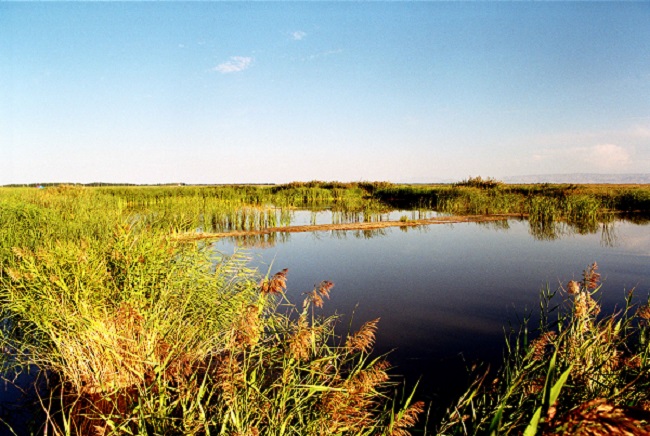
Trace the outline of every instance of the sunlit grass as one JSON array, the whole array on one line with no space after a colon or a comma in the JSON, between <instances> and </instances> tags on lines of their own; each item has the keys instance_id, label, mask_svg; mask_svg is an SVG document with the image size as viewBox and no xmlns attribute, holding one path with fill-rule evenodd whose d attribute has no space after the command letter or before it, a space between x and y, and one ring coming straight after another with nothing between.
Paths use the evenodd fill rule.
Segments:
<instances>
[{"instance_id":1,"label":"sunlit grass","mask_svg":"<svg viewBox=\"0 0 650 436\"><path fill-rule=\"evenodd\" d=\"M305 301L296 306L284 297L286 273L266 278L248 268L244 256L222 257L199 243L180 243L173 237L183 232L252 230L291 225L294 209L331 210L334 222L372 222L397 205L409 209L429 209L458 214L519 214L528 218L533 236L548 239L557 238L559 222L579 232L594 232L616 212L648 212L650 199L648 186L506 185L492 180L471 180L454 185L395 185L388 183L305 182L276 186L168 187L98 187L0 188L0 294L5 375L31 369L49 382L40 392L49 434L407 434L424 407L409 395L398 402L385 359L371 354L376 322L366 323L359 332L338 336L336 317L320 318L317 313L332 287L326 282L307 294ZM538 410L538 426L552 432L577 425L577 418L618 411L627 419L626 406L648 410L648 309L634 309L629 298L622 313L599 318L593 269L586 272L583 283L567 286L566 304L551 305L557 296L547 291L544 301L548 316L531 344L524 335L509 340L506 364L493 384L480 377L439 426L438 431L449 434L518 433L533 423ZM271 244L284 237L276 234L249 239L251 244ZM559 396L555 405L548 401L551 394Z\"/></svg>"},{"instance_id":2,"label":"sunlit grass","mask_svg":"<svg viewBox=\"0 0 650 436\"><path fill-rule=\"evenodd\" d=\"M376 321L368 323L357 332L339 337L335 330L337 317L321 318L317 313L333 286L326 281L309 293L300 307L285 300L286 271L267 279L247 267L247 259L240 256L222 257L201 244L175 242L172 237L180 224L148 206L138 212L121 197L109 196L91 188L65 187L14 191L2 198L2 269L0 273L0 296L2 319L3 375L8 376L29 369L36 379L48 381L38 392L47 422L35 425L38 433L70 435L139 434L314 434L366 434L407 435L424 406L409 397L397 401L399 388L387 375L389 366L383 357L371 357ZM256 219L236 222L235 227L260 225L256 213L242 210L238 218L252 216Z\"/></svg>"}]
</instances>

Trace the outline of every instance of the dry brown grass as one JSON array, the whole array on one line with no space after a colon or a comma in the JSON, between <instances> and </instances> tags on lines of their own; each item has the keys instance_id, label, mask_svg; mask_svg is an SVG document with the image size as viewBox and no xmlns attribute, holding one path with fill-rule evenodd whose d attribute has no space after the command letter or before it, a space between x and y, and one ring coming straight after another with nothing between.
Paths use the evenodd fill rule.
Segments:
<instances>
[{"instance_id":1,"label":"dry brown grass","mask_svg":"<svg viewBox=\"0 0 650 436\"><path fill-rule=\"evenodd\" d=\"M554 422L553 431L543 432L544 435L604 436L608 435L643 436L650 435L650 412L639 408L618 406L601 398L586 402Z\"/></svg>"}]
</instances>

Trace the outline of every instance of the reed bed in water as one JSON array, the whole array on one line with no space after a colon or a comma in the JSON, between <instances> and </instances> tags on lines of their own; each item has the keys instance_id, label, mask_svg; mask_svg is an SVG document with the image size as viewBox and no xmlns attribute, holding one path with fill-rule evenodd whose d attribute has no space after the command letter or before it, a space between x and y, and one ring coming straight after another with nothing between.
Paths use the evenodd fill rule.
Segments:
<instances>
[{"instance_id":1,"label":"reed bed in water","mask_svg":"<svg viewBox=\"0 0 650 436\"><path fill-rule=\"evenodd\" d=\"M52 187L42 190L23 188L3 189L3 196L16 196L18 191L24 194L20 201L53 208L78 222L80 215L92 214L93 205L106 213L119 215L124 219L131 218L155 228L180 232L198 229L214 232L281 226L287 225L292 209L330 210L342 213L363 213L366 217L396 208L436 210L440 212L458 215L511 214L529 215L541 222L563 220L571 224L591 222L591 227L612 212L643 213L650 211L650 187L629 185L508 185L495 181L476 178L453 185L399 185L382 182L370 183L309 182L280 185L256 185L133 187ZM56 195L57 190L67 190L67 195Z\"/></svg>"},{"instance_id":2,"label":"reed bed in water","mask_svg":"<svg viewBox=\"0 0 650 436\"><path fill-rule=\"evenodd\" d=\"M275 233L295 233L324 231L371 230L382 229L392 227L414 227L437 224L450 224L457 223L478 222L499 221L506 220L510 217L519 217L519 215L502 215L446 216L422 219L407 219L396 221L372 221L326 224L301 225L265 228L254 230L245 230L215 233L201 232L185 233L174 235L175 240L194 240L259 235L263 235Z\"/></svg>"},{"instance_id":3,"label":"reed bed in water","mask_svg":"<svg viewBox=\"0 0 650 436\"><path fill-rule=\"evenodd\" d=\"M267 278L249 269L243 256L222 257L210 252L204 244L180 244L170 239L170 231L140 210L138 217L122 198L100 195L96 190L74 187L2 192L0 211L2 215L0 289L2 372L5 379L30 369L40 387L37 405L45 414L44 422L34 422L23 432L62 435L173 434L193 435L210 434L283 435L362 434L407 435L423 409L423 404L395 394L400 390L387 374L389 366L384 357L371 356L377 321L369 321L360 330L341 337L334 333L337 317L322 318L317 313L334 286L325 281L308 293L301 304L295 305L285 299L286 270Z\"/></svg>"},{"instance_id":4,"label":"reed bed in water","mask_svg":"<svg viewBox=\"0 0 650 436\"><path fill-rule=\"evenodd\" d=\"M582 185L560 184L542 184L526 185L508 184L488 179L475 178L451 185L384 185L373 190L373 197L393 206L412 208L424 205L442 212L473 214L498 213L520 213L525 214L537 212L529 209L531 202L544 200L556 202L555 212L569 220L576 216L576 203L591 203L589 210L595 208L600 216L609 212L650 212L650 185Z\"/></svg>"},{"instance_id":5,"label":"reed bed in water","mask_svg":"<svg viewBox=\"0 0 650 436\"><path fill-rule=\"evenodd\" d=\"M467 212L511 210L530 213L531 221L544 224L560 218L577 222L600 215L606 210L648 211L648 187L603 187L596 189L567 186L508 187L501 184L418 187L396 187L389 184L326 185L317 183L277 188L261 187L88 188L63 186L41 189L0 189L0 296L4 376L34 367L49 384L40 394L47 421L33 426L33 433L64 434L407 434L424 406L409 395L397 402L384 358L370 357L375 322L339 340L334 333L335 319L316 316L332 287L326 282L307 294L303 304L293 305L284 298L285 273L263 279L240 257L216 258L202 245L175 242L170 235L195 230L210 220L229 230L271 227L283 219L270 217L268 201L283 195L288 208L308 204L318 207L363 210L365 203L391 205L397 192L421 205L428 199ZM543 302L548 313L535 341L529 342L525 332L509 340L507 360L494 383L481 376L435 428L441 434L505 434L541 430L550 434L582 431L580 422L642 434L646 429L650 387L648 349L648 308L632 308L630 296L621 314L599 317L595 268L586 272L582 283L566 285L566 302L550 306L556 295L546 291ZM396 224L403 227L418 224L407 219Z\"/></svg>"},{"instance_id":6,"label":"reed bed in water","mask_svg":"<svg viewBox=\"0 0 650 436\"><path fill-rule=\"evenodd\" d=\"M527 328L508 338L504 365L495 376L480 374L461 398L449 409L435 431L442 435L518 434L633 435L650 434L650 310L648 302L638 307L632 304L634 291L628 291L623 309L613 314L602 316L598 296L600 291L598 266L594 264L584 272L582 281L569 281L566 286L555 292L545 289L542 293L542 318L534 340L530 341Z\"/></svg>"},{"instance_id":7,"label":"reed bed in water","mask_svg":"<svg viewBox=\"0 0 650 436\"><path fill-rule=\"evenodd\" d=\"M286 270L264 280L246 268L242 258L227 258L215 263L205 252L176 245L167 238L144 234L125 227L117 229L109 245L58 243L34 252L14 248L18 261L6 269L2 293L5 327L2 344L13 358L4 365L35 366L53 380L48 397L41 399L49 417L41 430L55 434L103 435L108 434L406 434L423 408L420 403L396 405L390 397L394 386L387 374L388 365L384 359L370 357L377 322L370 322L336 346L333 342L336 318L318 319L316 311L333 287L326 281L308 294L301 307L293 306L282 297L286 282Z\"/></svg>"}]
</instances>

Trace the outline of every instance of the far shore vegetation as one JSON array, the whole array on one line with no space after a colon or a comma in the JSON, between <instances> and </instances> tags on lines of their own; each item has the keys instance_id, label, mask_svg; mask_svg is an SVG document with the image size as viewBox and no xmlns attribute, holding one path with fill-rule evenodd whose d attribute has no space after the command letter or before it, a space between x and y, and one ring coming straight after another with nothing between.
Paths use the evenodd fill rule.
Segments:
<instances>
[{"instance_id":1,"label":"far shore vegetation","mask_svg":"<svg viewBox=\"0 0 650 436\"><path fill-rule=\"evenodd\" d=\"M28 407L40 411L23 423L31 434L72 435L380 435L405 436L411 434L650 434L650 310L647 304L634 306L631 292L618 313L600 313L598 265L588 266L581 280L541 292L542 322L506 337L504 365L497 373L476 371L473 384L440 417L429 412L441 406L427 404L395 382L389 356L376 356L373 351L377 320L367 320L358 331L340 334L336 317L322 317L320 310L336 287L326 277L299 301L287 300L287 271L260 272L251 268L244 253L227 256L213 252L205 241L182 237L187 234L253 232L291 227L295 210L329 211L338 224L385 222L390 211L400 211L394 225L423 225L436 216L509 216L527 220L535 238L552 239L565 230L588 234L617 218L646 223L650 214L650 185L511 185L479 177L448 185L408 185L383 182L296 182L282 185L156 186L87 186L63 184L0 187L0 297L3 380L16 383L35 402ZM0 431L13 431L0 415Z\"/></svg>"}]
</instances>

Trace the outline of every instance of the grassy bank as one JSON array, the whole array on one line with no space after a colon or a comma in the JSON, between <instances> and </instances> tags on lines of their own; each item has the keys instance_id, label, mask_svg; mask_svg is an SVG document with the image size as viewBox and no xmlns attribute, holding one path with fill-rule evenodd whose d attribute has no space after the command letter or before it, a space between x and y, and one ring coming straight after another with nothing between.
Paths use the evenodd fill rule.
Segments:
<instances>
[{"instance_id":1,"label":"grassy bank","mask_svg":"<svg viewBox=\"0 0 650 436\"><path fill-rule=\"evenodd\" d=\"M138 434L236 434L249 435L320 434L408 434L423 406L395 394L402 391L389 379L386 359L370 357L377 323L373 321L341 338L333 336L336 318L323 318L317 315L333 284L323 281L297 306L285 299L286 271L267 278L247 268L247 258L218 256L201 244L178 243L171 239L173 221L159 216L161 209L133 208L124 198L85 188L59 187L42 190L4 190L0 204L2 226L0 236L0 297L2 316L3 375L6 379L29 370L39 387L36 407L43 409L43 420L22 424L21 432L73 435Z\"/></svg>"},{"instance_id":2,"label":"grassy bank","mask_svg":"<svg viewBox=\"0 0 650 436\"><path fill-rule=\"evenodd\" d=\"M335 333L337 318L318 316L333 286L326 280L305 294L305 301L291 302L285 298L287 271L269 275L250 270L244 256L220 256L200 242L179 242L174 236L199 229L216 232L250 231L287 226L294 208L338 210L371 222L370 214L400 206L469 214L515 213L528 215L533 233L551 238L559 221L588 230L614 212L648 212L649 187L509 185L491 181L471 180L456 185L414 186L379 183L299 183L277 186L177 187L96 187L0 188L0 299L2 318L3 375L6 379L29 369L40 387L38 404L45 418L31 423L31 432L54 434L226 434L255 435L314 434L366 434L407 435L425 407L391 381L387 359L371 354L377 321L366 322L358 332ZM543 321L531 342L525 332L509 339L506 363L494 382L481 376L441 422L430 423L429 434L517 434L533 427L552 433L573 430L578 420L609 413L638 430L647 418L633 418L630 410L648 411L648 309L631 307L631 296L621 314L599 317L596 269L586 271L583 282L570 284L556 294L545 292Z\"/></svg>"},{"instance_id":3,"label":"grassy bank","mask_svg":"<svg viewBox=\"0 0 650 436\"><path fill-rule=\"evenodd\" d=\"M427 209L457 215L522 214L530 217L534 227L547 227L546 223L562 220L575 225L586 223L587 229L599 220L606 220L611 213L643 214L647 216L650 211L650 186L616 185L508 185L498 182L477 178L452 185L401 185L384 182L341 183L337 182L310 182L281 185L169 186L136 187L132 186L88 187L55 186L44 189L26 188L0 188L0 197L13 204L17 202L56 211L81 224L85 215L92 214L95 208L103 211L111 219L134 220L160 230L186 232L198 229L211 232L223 232L233 230L257 230L269 227L284 226L290 224L292 211L296 209L329 210L349 216L355 220L370 221L380 214L395 209Z\"/></svg>"}]
</instances>

